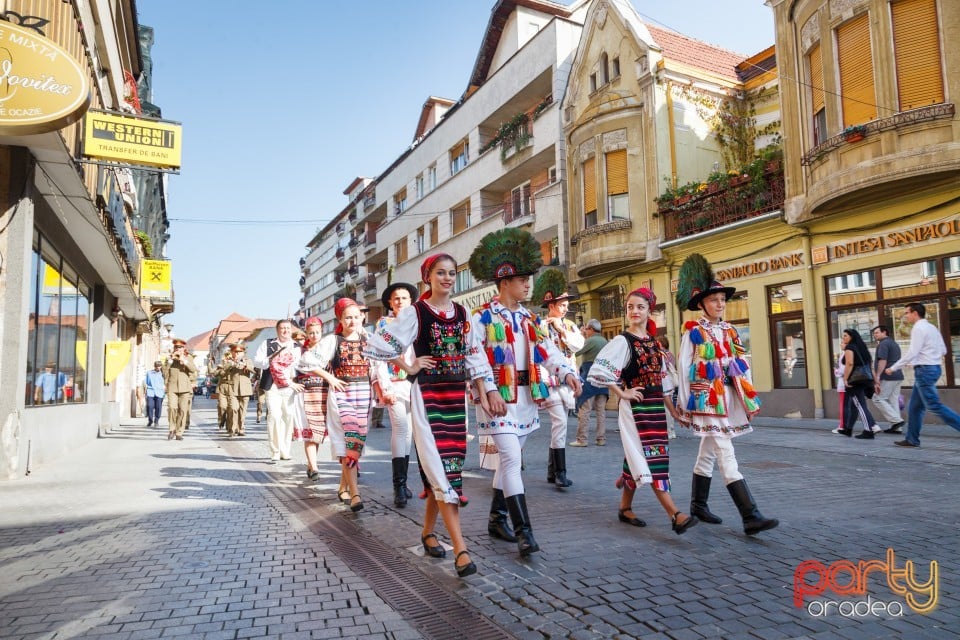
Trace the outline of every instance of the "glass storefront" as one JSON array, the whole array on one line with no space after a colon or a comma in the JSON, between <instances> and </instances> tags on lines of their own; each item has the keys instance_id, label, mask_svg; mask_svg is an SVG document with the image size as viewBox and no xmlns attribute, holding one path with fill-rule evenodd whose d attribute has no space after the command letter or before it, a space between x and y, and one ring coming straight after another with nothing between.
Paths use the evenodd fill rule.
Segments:
<instances>
[{"instance_id":1,"label":"glass storefront","mask_svg":"<svg viewBox=\"0 0 960 640\"><path fill-rule=\"evenodd\" d=\"M831 276L826 279L828 295L828 311L831 348L831 357L836 360L839 350L841 332L845 329L857 330L874 355L877 346L872 337L872 328L884 324L905 354L909 347L911 328L903 319L905 304L917 301L926 306L926 319L941 330L947 344L948 352L945 361L943 374L938 382L939 386L960 387L960 307L960 256L950 255L875 269ZM910 366L903 369L905 377L904 386L913 386L913 371Z\"/></svg>"},{"instance_id":2,"label":"glass storefront","mask_svg":"<svg viewBox=\"0 0 960 640\"><path fill-rule=\"evenodd\" d=\"M31 284L28 326L28 352L26 368L25 406L38 406L86 402L88 331L91 317L90 288L39 232L35 231L31 261Z\"/></svg>"}]
</instances>

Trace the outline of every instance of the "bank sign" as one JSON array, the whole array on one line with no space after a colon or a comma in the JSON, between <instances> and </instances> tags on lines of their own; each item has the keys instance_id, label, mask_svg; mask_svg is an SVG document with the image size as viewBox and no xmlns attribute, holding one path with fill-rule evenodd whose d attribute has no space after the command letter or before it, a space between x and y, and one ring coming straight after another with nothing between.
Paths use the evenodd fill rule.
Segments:
<instances>
[{"instance_id":1,"label":"bank sign","mask_svg":"<svg viewBox=\"0 0 960 640\"><path fill-rule=\"evenodd\" d=\"M92 110L87 115L85 126L83 155L89 158L132 165L145 165L168 169L179 169L181 161L181 127L178 123L121 115Z\"/></svg>"},{"instance_id":2,"label":"bank sign","mask_svg":"<svg viewBox=\"0 0 960 640\"><path fill-rule=\"evenodd\" d=\"M89 86L84 69L72 56L58 45L34 31L0 20L0 135L28 135L55 131L71 124L82 117L90 102Z\"/></svg>"}]
</instances>

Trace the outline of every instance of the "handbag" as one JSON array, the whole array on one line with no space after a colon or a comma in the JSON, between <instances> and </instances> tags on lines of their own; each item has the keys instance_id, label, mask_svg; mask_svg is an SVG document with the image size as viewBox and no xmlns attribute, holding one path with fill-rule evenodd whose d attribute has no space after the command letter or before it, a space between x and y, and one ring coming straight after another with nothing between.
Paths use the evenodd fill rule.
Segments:
<instances>
[{"instance_id":1,"label":"handbag","mask_svg":"<svg viewBox=\"0 0 960 640\"><path fill-rule=\"evenodd\" d=\"M848 378L848 383L855 385L872 385L874 381L873 373L871 367L865 364L856 367L852 370Z\"/></svg>"}]
</instances>

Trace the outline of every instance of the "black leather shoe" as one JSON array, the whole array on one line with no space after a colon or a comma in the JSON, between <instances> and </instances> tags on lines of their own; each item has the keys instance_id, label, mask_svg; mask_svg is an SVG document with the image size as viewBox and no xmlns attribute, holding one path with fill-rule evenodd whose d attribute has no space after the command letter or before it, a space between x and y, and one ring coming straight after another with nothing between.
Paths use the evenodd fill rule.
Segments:
<instances>
[{"instance_id":1,"label":"black leather shoe","mask_svg":"<svg viewBox=\"0 0 960 640\"><path fill-rule=\"evenodd\" d=\"M869 431L865 431L853 437L856 439L874 439L875 437L873 433Z\"/></svg>"},{"instance_id":2,"label":"black leather shoe","mask_svg":"<svg viewBox=\"0 0 960 640\"><path fill-rule=\"evenodd\" d=\"M421 539L426 556L427 555L434 558L444 558L446 555L446 550L438 544L432 546L427 544L427 540L431 538L438 540L437 536L433 533L431 533L421 537Z\"/></svg>"},{"instance_id":3,"label":"black leather shoe","mask_svg":"<svg viewBox=\"0 0 960 640\"><path fill-rule=\"evenodd\" d=\"M626 511L630 511L633 509L621 509L618 513L618 518L620 522L628 524L633 526L640 527L646 527L646 522L640 519L635 516L632 517L624 515Z\"/></svg>"},{"instance_id":4,"label":"black leather shoe","mask_svg":"<svg viewBox=\"0 0 960 640\"><path fill-rule=\"evenodd\" d=\"M469 553L467 550L463 550L456 555L455 560L455 567L458 577L465 577L477 573L477 568L475 563L471 561L463 565L456 564L456 561L462 556Z\"/></svg>"},{"instance_id":5,"label":"black leather shoe","mask_svg":"<svg viewBox=\"0 0 960 640\"><path fill-rule=\"evenodd\" d=\"M887 429L882 432L890 434L902 434L902 427L906 424L902 421L897 423L893 424Z\"/></svg>"},{"instance_id":6,"label":"black leather shoe","mask_svg":"<svg viewBox=\"0 0 960 640\"><path fill-rule=\"evenodd\" d=\"M672 530L679 535L681 535L689 529L697 524L698 520L696 516L690 515L682 524L678 524L677 517L682 513L679 511L672 516Z\"/></svg>"},{"instance_id":7,"label":"black leather shoe","mask_svg":"<svg viewBox=\"0 0 960 640\"><path fill-rule=\"evenodd\" d=\"M903 440L895 442L895 446L914 448L919 448L920 445L912 443L906 440Z\"/></svg>"}]
</instances>

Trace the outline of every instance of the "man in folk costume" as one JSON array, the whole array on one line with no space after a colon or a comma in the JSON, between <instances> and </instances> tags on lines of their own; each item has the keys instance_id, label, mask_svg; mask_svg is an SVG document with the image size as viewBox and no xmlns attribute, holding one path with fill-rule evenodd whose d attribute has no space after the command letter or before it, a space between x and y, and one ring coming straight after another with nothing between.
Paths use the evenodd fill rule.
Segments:
<instances>
[{"instance_id":1,"label":"man in folk costume","mask_svg":"<svg viewBox=\"0 0 960 640\"><path fill-rule=\"evenodd\" d=\"M692 429L701 439L693 476L691 513L706 523L719 524L722 520L710 511L707 504L714 463L718 466L724 482L742 517L745 533L750 536L779 525L778 519L766 518L760 513L738 467L732 439L752 431L749 420L759 413L760 401L752 385L748 364L744 358L746 351L734 326L722 319L726 303L736 290L732 287L725 287L715 279L713 268L702 255L692 254L683 263L679 273L676 300L680 308L704 313L698 320L685 322L678 359L679 385L678 406L684 425Z\"/></svg>"},{"instance_id":2,"label":"man in folk costume","mask_svg":"<svg viewBox=\"0 0 960 640\"><path fill-rule=\"evenodd\" d=\"M539 327L558 348L567 360L571 368L577 370L575 353L583 348L585 339L574 322L566 318L569 302L577 298L568 292L566 279L560 269L547 269L536 279L532 300L547 308L547 316L540 316ZM549 388L549 394L544 404L551 418L551 434L548 463L547 481L562 489L572 486L573 482L567 478L565 452L569 411L575 408L575 400L569 388L555 376L547 374L543 376Z\"/></svg>"},{"instance_id":3,"label":"man in folk costume","mask_svg":"<svg viewBox=\"0 0 960 640\"><path fill-rule=\"evenodd\" d=\"M498 391L507 405L507 414L501 417L492 416L479 404L476 409L479 434L492 437L500 460L493 478L494 495L491 507L489 531L498 537L510 538L495 534L494 519L503 517L503 506L507 506L521 558L540 550L533 536L521 473L521 451L527 436L539 426L538 407L546 401L549 391L541 373L542 369L562 380L578 395L581 387L578 375L561 352L539 327L537 317L520 303L529 297L530 278L542 264L540 247L530 233L513 227L490 233L483 237L469 259L472 275L479 280L495 282L498 292L497 297L474 312L472 325L479 332L485 352L493 370L493 379L481 392Z\"/></svg>"}]
</instances>

